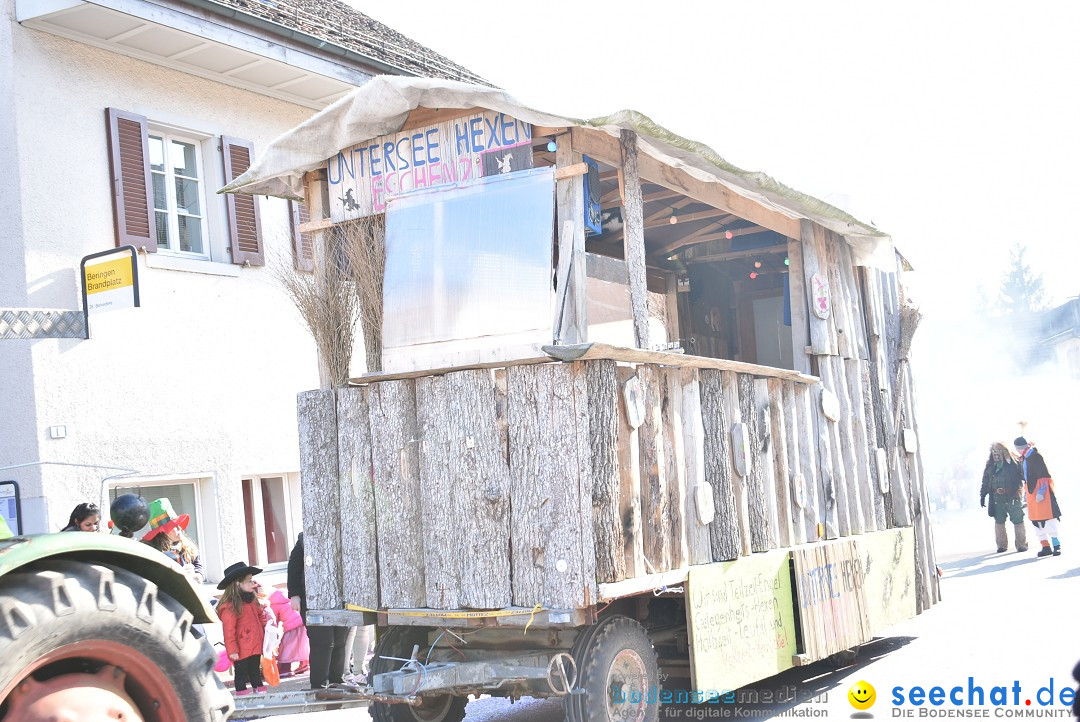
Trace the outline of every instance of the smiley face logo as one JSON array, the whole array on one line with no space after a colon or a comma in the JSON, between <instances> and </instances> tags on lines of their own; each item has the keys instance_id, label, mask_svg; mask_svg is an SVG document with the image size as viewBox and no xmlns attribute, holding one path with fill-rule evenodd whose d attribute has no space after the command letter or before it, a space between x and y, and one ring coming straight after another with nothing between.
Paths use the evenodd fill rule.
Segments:
<instances>
[{"instance_id":1,"label":"smiley face logo","mask_svg":"<svg viewBox=\"0 0 1080 722\"><path fill-rule=\"evenodd\" d=\"M876 700L876 692L873 686L864 681L860 681L851 687L848 693L848 698L852 706L858 710L867 710L872 706Z\"/></svg>"}]
</instances>

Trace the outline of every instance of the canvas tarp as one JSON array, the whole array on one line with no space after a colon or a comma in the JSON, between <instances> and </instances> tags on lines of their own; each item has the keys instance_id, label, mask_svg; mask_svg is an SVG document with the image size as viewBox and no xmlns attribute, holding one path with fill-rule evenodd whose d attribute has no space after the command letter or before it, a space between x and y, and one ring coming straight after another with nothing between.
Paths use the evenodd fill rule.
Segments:
<instances>
[{"instance_id":1,"label":"canvas tarp","mask_svg":"<svg viewBox=\"0 0 1080 722\"><path fill-rule=\"evenodd\" d=\"M502 112L531 124L549 127L578 126L603 131L617 138L623 128L637 132L640 151L701 181L717 183L765 207L795 219L807 218L847 238L853 249L856 263L894 269L896 261L889 236L829 204L788 187L763 173L747 171L730 164L709 147L671 132L637 111L627 110L587 120L546 113L527 107L503 90L442 79L378 76L271 142L250 169L218 192L303 199L303 174L320 167L342 150L377 137L398 132L411 111L418 107L467 109L477 107Z\"/></svg>"}]
</instances>

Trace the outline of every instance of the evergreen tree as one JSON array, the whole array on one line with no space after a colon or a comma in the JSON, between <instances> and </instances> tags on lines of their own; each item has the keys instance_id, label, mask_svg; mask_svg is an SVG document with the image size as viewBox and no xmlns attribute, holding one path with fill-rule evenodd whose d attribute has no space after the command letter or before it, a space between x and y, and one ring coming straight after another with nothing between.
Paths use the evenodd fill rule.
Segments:
<instances>
[{"instance_id":1,"label":"evergreen tree","mask_svg":"<svg viewBox=\"0 0 1080 722\"><path fill-rule=\"evenodd\" d=\"M1027 249L1024 244L1019 243L1010 250L1010 263L1001 285L997 301L998 310L1003 313L1024 313L1044 310L1047 306L1047 296L1041 272L1036 274L1025 260Z\"/></svg>"}]
</instances>

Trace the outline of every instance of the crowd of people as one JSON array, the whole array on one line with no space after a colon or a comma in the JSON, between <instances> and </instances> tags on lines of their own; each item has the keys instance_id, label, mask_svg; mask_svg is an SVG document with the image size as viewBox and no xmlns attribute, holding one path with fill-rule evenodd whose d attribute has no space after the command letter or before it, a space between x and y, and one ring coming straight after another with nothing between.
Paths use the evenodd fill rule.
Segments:
<instances>
[{"instance_id":1,"label":"crowd of people","mask_svg":"<svg viewBox=\"0 0 1080 722\"><path fill-rule=\"evenodd\" d=\"M330 686L345 688L355 687L356 677L348 675L350 668L365 675L373 635L370 627L307 626L303 532L301 532L289 557L286 594L279 589L262 587L254 577L264 570L241 561L228 566L217 588L223 593L213 601L222 624L224 649L218 671L232 669L235 694L244 695L267 690L264 674L269 671L277 679L310 672L310 688L315 689ZM143 503L144 514L133 516L134 522L120 528L121 535L133 537L131 526L147 528L140 541L166 554L196 585L205 582L204 569L197 545L186 533L191 515L177 513L167 497ZM75 506L62 532L97 532L100 524L100 507L87 501ZM267 671L264 660L269 654L273 657L275 669Z\"/></svg>"}]
</instances>

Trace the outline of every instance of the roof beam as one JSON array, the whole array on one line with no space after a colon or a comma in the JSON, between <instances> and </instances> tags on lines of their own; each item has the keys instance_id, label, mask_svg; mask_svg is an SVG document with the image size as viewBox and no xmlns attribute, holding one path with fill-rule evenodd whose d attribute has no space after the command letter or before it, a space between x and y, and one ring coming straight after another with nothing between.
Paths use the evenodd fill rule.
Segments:
<instances>
[{"instance_id":1,"label":"roof beam","mask_svg":"<svg viewBox=\"0 0 1080 722\"><path fill-rule=\"evenodd\" d=\"M718 209L731 213L790 238L800 238L800 219L793 218L739 195L721 183L702 181L679 169L669 166L642 152L639 157L640 174L642 179L675 191ZM576 127L571 130L575 150L617 167L620 159L619 140L602 131Z\"/></svg>"}]
</instances>

